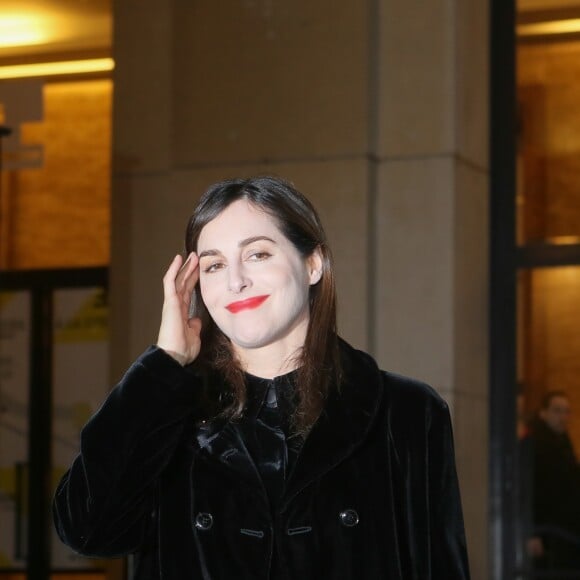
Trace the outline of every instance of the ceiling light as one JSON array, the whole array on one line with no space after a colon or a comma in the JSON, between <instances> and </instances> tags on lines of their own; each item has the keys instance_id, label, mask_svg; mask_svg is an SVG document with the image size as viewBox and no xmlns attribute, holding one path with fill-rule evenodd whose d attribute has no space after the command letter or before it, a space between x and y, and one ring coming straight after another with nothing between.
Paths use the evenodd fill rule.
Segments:
<instances>
[{"instance_id":1,"label":"ceiling light","mask_svg":"<svg viewBox=\"0 0 580 580\"><path fill-rule=\"evenodd\" d=\"M519 36L537 36L552 35L576 33L580 32L580 18L575 18L573 19L557 20L541 22L521 24L517 26L517 32Z\"/></svg>"},{"instance_id":2,"label":"ceiling light","mask_svg":"<svg viewBox=\"0 0 580 580\"><path fill-rule=\"evenodd\" d=\"M570 235L562 235L560 236L553 236L547 238L547 242L551 244L559 245L580 244L580 236Z\"/></svg>"},{"instance_id":3,"label":"ceiling light","mask_svg":"<svg viewBox=\"0 0 580 580\"><path fill-rule=\"evenodd\" d=\"M114 69L114 62L112 58L101 58L99 59L93 59L40 63L20 65L0 66L0 80L5 79L9 79L52 76L57 75L71 75L92 73L105 72L110 71Z\"/></svg>"},{"instance_id":4,"label":"ceiling light","mask_svg":"<svg viewBox=\"0 0 580 580\"><path fill-rule=\"evenodd\" d=\"M0 17L0 48L33 45L40 44L48 40L47 28L46 24L40 18L28 15L14 15L2 14Z\"/></svg>"}]
</instances>

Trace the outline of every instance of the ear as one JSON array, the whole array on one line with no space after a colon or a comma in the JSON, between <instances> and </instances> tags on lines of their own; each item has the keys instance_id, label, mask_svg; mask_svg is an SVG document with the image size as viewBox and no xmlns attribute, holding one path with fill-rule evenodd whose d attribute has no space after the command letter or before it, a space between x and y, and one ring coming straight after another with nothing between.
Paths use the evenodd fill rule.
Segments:
<instances>
[{"instance_id":1,"label":"ear","mask_svg":"<svg viewBox=\"0 0 580 580\"><path fill-rule=\"evenodd\" d=\"M310 285L314 285L318 283L322 276L323 260L321 250L318 246L307 259L307 265Z\"/></svg>"}]
</instances>

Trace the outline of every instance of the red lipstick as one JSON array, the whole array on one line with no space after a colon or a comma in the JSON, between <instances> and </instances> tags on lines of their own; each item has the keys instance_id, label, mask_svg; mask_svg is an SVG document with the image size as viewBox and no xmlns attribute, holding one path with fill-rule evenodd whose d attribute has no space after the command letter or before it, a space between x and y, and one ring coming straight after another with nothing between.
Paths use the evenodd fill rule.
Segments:
<instances>
[{"instance_id":1,"label":"red lipstick","mask_svg":"<svg viewBox=\"0 0 580 580\"><path fill-rule=\"evenodd\" d=\"M237 313L243 310L250 309L254 309L260 306L270 295L262 295L231 303L226 306L226 309L233 313Z\"/></svg>"}]
</instances>

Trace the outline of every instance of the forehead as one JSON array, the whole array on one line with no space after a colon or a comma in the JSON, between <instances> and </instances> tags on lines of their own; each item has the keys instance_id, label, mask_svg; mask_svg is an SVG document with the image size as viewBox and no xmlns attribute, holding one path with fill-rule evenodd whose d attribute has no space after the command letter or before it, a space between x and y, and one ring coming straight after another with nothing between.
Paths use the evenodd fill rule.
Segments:
<instances>
[{"instance_id":1,"label":"forehead","mask_svg":"<svg viewBox=\"0 0 580 580\"><path fill-rule=\"evenodd\" d=\"M568 399L564 397L560 396L555 396L551 399L548 409L559 410L569 409L570 405Z\"/></svg>"},{"instance_id":2,"label":"forehead","mask_svg":"<svg viewBox=\"0 0 580 580\"><path fill-rule=\"evenodd\" d=\"M198 252L208 249L209 247L217 249L231 243L236 244L240 241L254 236L264 235L276 240L285 239L274 217L244 199L233 202L228 206L215 218L209 222L202 228L198 241Z\"/></svg>"}]
</instances>

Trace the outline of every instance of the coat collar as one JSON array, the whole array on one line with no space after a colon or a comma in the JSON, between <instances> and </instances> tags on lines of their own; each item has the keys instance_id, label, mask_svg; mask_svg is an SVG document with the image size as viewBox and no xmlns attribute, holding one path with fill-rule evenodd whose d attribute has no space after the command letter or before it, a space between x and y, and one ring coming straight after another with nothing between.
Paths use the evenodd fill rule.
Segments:
<instances>
[{"instance_id":1,"label":"coat collar","mask_svg":"<svg viewBox=\"0 0 580 580\"><path fill-rule=\"evenodd\" d=\"M311 482L321 477L349 456L365 439L373 424L381 403L383 391L380 372L375 362L368 354L357 350L341 340L340 349L344 380L340 387L331 391L323 411L306 438L295 465L287 481L282 501L282 507ZM201 425L197 431L197 440L199 451L203 456L215 458L227 470L233 469L246 482L252 485L263 486L258 471L247 450L235 422L212 421Z\"/></svg>"}]
</instances>

